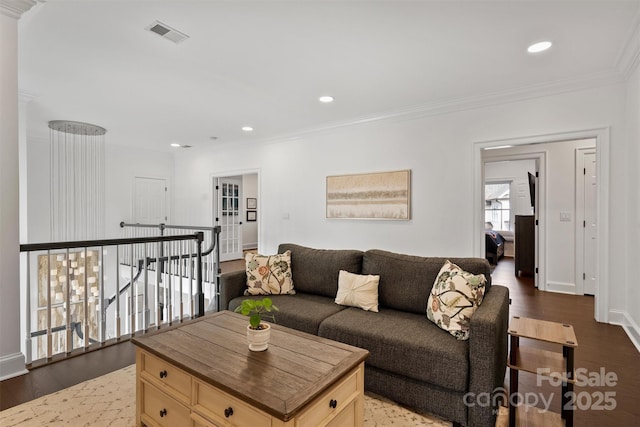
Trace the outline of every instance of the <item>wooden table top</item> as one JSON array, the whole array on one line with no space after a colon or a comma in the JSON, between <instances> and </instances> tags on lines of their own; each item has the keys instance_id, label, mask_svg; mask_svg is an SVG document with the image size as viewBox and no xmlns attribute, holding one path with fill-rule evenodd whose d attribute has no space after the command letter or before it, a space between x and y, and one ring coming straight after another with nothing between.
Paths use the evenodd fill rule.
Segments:
<instances>
[{"instance_id":1,"label":"wooden table top","mask_svg":"<svg viewBox=\"0 0 640 427\"><path fill-rule=\"evenodd\" d=\"M247 317L227 311L207 315L175 326L132 338L134 344L178 367L205 382L284 421L294 417L300 410L368 357L369 351L273 324L268 351L250 352L246 339Z\"/></svg>"},{"instance_id":2,"label":"wooden table top","mask_svg":"<svg viewBox=\"0 0 640 427\"><path fill-rule=\"evenodd\" d=\"M577 347L578 345L574 330L572 325L535 319L514 316L509 325L508 334L515 336L535 339L570 347Z\"/></svg>"}]
</instances>

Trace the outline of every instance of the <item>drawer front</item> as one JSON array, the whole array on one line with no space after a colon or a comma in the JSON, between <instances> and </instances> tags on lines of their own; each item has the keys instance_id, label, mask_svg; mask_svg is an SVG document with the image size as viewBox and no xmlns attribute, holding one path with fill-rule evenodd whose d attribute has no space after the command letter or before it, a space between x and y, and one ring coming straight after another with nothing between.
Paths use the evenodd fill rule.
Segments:
<instances>
[{"instance_id":1,"label":"drawer front","mask_svg":"<svg viewBox=\"0 0 640 427\"><path fill-rule=\"evenodd\" d=\"M355 411L355 400L352 400L350 404L346 407L329 422L325 427L352 427L356 426L355 419L356 418Z\"/></svg>"},{"instance_id":2,"label":"drawer front","mask_svg":"<svg viewBox=\"0 0 640 427\"><path fill-rule=\"evenodd\" d=\"M171 397L159 390L154 386L143 381L140 384L142 388L142 406L141 411L143 416L151 418L152 421L161 426L166 427L188 426L190 423L190 410L186 407Z\"/></svg>"},{"instance_id":3,"label":"drawer front","mask_svg":"<svg viewBox=\"0 0 640 427\"><path fill-rule=\"evenodd\" d=\"M191 396L191 376L178 368L148 353L142 352L142 378L159 386L164 391L177 398L185 404L190 404Z\"/></svg>"},{"instance_id":4,"label":"drawer front","mask_svg":"<svg viewBox=\"0 0 640 427\"><path fill-rule=\"evenodd\" d=\"M345 379L340 382L322 395L311 404L310 408L304 411L300 416L296 425L298 427L316 427L323 424L328 417L333 414L337 414L345 408L345 405L353 407L353 401L357 396L358 391L357 382L357 371L354 371Z\"/></svg>"},{"instance_id":5,"label":"drawer front","mask_svg":"<svg viewBox=\"0 0 640 427\"><path fill-rule=\"evenodd\" d=\"M197 414L192 412L191 415L192 423L192 427L224 427L223 424L217 424L209 420L208 420Z\"/></svg>"},{"instance_id":6,"label":"drawer front","mask_svg":"<svg viewBox=\"0 0 640 427\"><path fill-rule=\"evenodd\" d=\"M249 405L225 393L206 384L196 381L195 384L195 395L194 410L201 412L205 417L221 423L228 423L235 426L267 427L271 427L271 417L255 409Z\"/></svg>"}]
</instances>

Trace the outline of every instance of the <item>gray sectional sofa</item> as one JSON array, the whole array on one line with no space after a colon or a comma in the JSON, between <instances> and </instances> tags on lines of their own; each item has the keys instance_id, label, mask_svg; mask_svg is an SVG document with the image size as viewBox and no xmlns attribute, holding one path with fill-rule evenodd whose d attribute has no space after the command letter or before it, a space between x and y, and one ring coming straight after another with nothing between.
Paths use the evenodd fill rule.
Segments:
<instances>
[{"instance_id":1,"label":"gray sectional sofa","mask_svg":"<svg viewBox=\"0 0 640 427\"><path fill-rule=\"evenodd\" d=\"M378 250L319 250L292 244L281 244L279 254L291 249L291 266L295 295L271 295L273 302L280 310L275 317L278 324L366 349L370 352L365 368L365 389L407 406L432 413L458 424L471 427L493 427L495 423L495 408L477 403L476 396L493 396L495 388L503 386L507 356L507 327L509 315L509 297L507 288L490 284L490 266L484 258L449 258L453 263L474 274L486 274L487 288L483 302L471 318L469 340L460 341L428 320L425 310L428 296L435 279L446 258L419 257ZM365 311L359 308L341 306L334 302L338 286L339 270L360 274L379 275L379 312ZM244 271L222 274L220 282L220 308L234 310L245 298L263 298L244 295L246 276Z\"/></svg>"}]
</instances>

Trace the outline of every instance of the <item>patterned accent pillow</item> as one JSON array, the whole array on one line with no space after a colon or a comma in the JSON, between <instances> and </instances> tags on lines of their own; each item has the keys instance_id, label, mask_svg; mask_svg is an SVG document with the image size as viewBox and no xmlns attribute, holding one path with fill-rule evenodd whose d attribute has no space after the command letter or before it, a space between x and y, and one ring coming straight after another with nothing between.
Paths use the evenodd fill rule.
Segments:
<instances>
[{"instance_id":1,"label":"patterned accent pillow","mask_svg":"<svg viewBox=\"0 0 640 427\"><path fill-rule=\"evenodd\" d=\"M348 272L344 270L340 270L338 280L338 291L334 302L341 305L356 307L360 308L366 311L378 312L378 295L379 275L360 275Z\"/></svg>"},{"instance_id":2,"label":"patterned accent pillow","mask_svg":"<svg viewBox=\"0 0 640 427\"><path fill-rule=\"evenodd\" d=\"M286 253L268 256L251 253L245 254L247 283L247 288L244 295L258 295L295 294L292 278L291 267L291 251L284 252Z\"/></svg>"},{"instance_id":3,"label":"patterned accent pillow","mask_svg":"<svg viewBox=\"0 0 640 427\"><path fill-rule=\"evenodd\" d=\"M427 317L439 327L447 331L459 340L465 340L469 339L470 319L482 302L485 290L486 279L483 274L477 275L464 271L456 265L447 260L437 276L427 302Z\"/></svg>"}]
</instances>

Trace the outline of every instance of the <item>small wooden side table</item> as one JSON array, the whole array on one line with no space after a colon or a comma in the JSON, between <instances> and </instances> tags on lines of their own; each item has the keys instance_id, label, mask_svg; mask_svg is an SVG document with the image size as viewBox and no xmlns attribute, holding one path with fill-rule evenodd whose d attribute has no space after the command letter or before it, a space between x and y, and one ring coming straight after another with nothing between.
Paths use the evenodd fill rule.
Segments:
<instances>
[{"instance_id":1,"label":"small wooden side table","mask_svg":"<svg viewBox=\"0 0 640 427\"><path fill-rule=\"evenodd\" d=\"M529 425L560 426L573 427L573 409L567 407L573 392L575 382L574 367L574 350L578 345L573 326L566 324L514 316L510 323L508 331L510 338L510 351L508 365L510 372L510 404L512 397L518 393L518 371L523 371L541 375L540 369L545 368L545 372L549 372L548 377L562 380L562 387L561 410L560 414L549 411L541 412L525 405L509 405L509 427L523 427ZM562 346L562 353L527 347L520 347L520 338L542 341Z\"/></svg>"}]
</instances>

